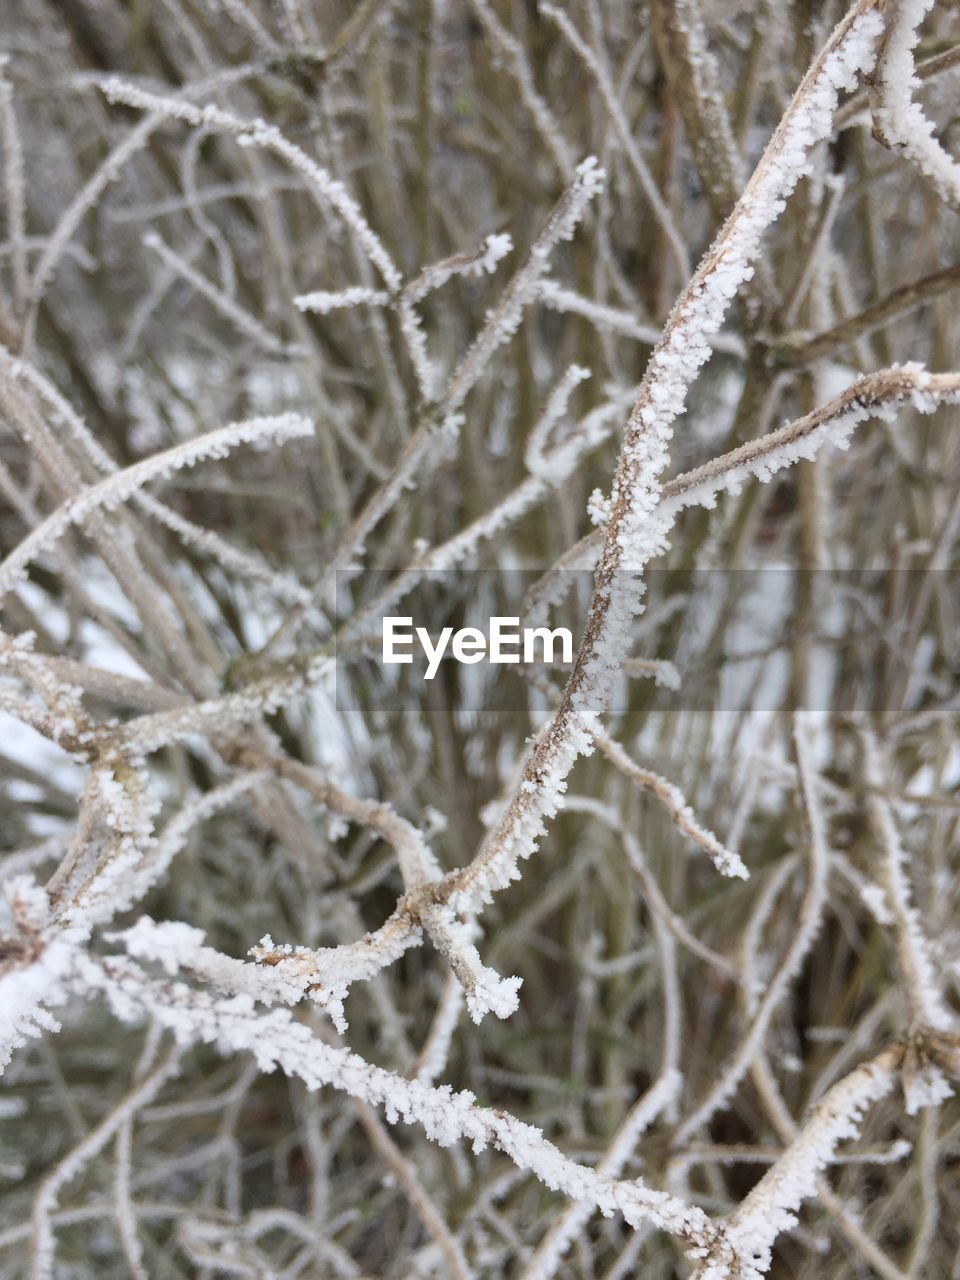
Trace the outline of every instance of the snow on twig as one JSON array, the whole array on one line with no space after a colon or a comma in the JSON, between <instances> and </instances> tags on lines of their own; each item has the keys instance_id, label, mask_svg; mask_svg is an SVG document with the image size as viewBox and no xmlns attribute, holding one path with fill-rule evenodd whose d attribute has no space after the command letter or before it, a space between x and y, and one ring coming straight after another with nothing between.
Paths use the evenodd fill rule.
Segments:
<instances>
[{"instance_id":1,"label":"snow on twig","mask_svg":"<svg viewBox=\"0 0 960 1280\"><path fill-rule=\"evenodd\" d=\"M666 520L656 509L661 495L660 473L666 464L673 423L684 407L687 387L710 353L709 338L720 329L725 311L740 285L751 275L763 232L784 208L786 198L809 168L809 149L827 135L840 89L853 87L857 73L871 67L882 21L872 8L862 6L842 22L808 72L737 205L676 304L662 338L651 357L627 429L614 482L611 511L584 640L557 712L528 757L522 782L497 830L487 840L477 858L451 881L451 900L461 909L475 908L519 876L518 863L534 852L549 820L561 805L565 780L577 757L589 753L621 663L629 648L631 623L641 608L643 585L635 575L665 546Z\"/></svg>"},{"instance_id":2,"label":"snow on twig","mask_svg":"<svg viewBox=\"0 0 960 1280\"><path fill-rule=\"evenodd\" d=\"M648 1186L640 1178L619 1182L567 1158L535 1128L500 1110L478 1106L472 1093L428 1086L373 1065L351 1051L326 1045L304 1024L293 1020L285 1008L256 1014L249 994L217 999L175 981L156 982L148 978L135 962L118 957L99 959L84 957L77 993L98 991L124 1021L138 1021L148 1014L173 1032L180 1044L211 1043L226 1052L252 1052L261 1071L281 1070L304 1081L311 1090L330 1085L375 1106L383 1106L387 1121L421 1125L429 1139L444 1147L465 1140L478 1152L491 1145L504 1152L519 1167L534 1172L543 1184L574 1199L591 1201L605 1216L619 1211L632 1226L648 1221L702 1250L722 1239L722 1233L702 1211Z\"/></svg>"},{"instance_id":3,"label":"snow on twig","mask_svg":"<svg viewBox=\"0 0 960 1280\"><path fill-rule=\"evenodd\" d=\"M920 85L915 66L913 52L918 39L920 25L932 7L934 0L890 0L885 7L886 27L875 78L874 97L874 115L878 136L910 161L933 186L942 198L956 210L960 211L960 164L950 156L936 136L933 125L914 96Z\"/></svg>"},{"instance_id":4,"label":"snow on twig","mask_svg":"<svg viewBox=\"0 0 960 1280\"><path fill-rule=\"evenodd\" d=\"M292 412L274 417L261 418L232 424L184 442L114 473L74 497L68 499L12 551L0 564L0 595L7 593L24 577L29 564L73 526L80 526L95 512L108 511L121 504L150 480L168 477L178 470L190 467L203 460L222 459L234 448L244 444L261 444L272 439L283 441L312 435L314 425L307 419Z\"/></svg>"}]
</instances>

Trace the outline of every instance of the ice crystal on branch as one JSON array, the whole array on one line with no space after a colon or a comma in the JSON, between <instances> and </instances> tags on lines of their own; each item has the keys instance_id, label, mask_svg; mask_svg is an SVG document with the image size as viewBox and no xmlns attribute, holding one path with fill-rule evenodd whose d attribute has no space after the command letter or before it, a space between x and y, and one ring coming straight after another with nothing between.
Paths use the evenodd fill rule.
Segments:
<instances>
[{"instance_id":1,"label":"ice crystal on branch","mask_svg":"<svg viewBox=\"0 0 960 1280\"><path fill-rule=\"evenodd\" d=\"M856 0L833 32L803 7L652 0L644 21L625 3L246 0L112 7L13 2L0 20L0 810L0 1070L4 1074L0 1280L195 1274L539 1280L689 1271L698 1280L755 1280L781 1270L941 1276L953 1266L947 1179L960 1061L957 1021L957 477L956 170L948 111L958 60L947 8L921 0ZM495 619L572 635L561 660L468 661ZM383 662L383 620L404 615L426 635L459 635L425 686L416 665Z\"/></svg>"}]
</instances>

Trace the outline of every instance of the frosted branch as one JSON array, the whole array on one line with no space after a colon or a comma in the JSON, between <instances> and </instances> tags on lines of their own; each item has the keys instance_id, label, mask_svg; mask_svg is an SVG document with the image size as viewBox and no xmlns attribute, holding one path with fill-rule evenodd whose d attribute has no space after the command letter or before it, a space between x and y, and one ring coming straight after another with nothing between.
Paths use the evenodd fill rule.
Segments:
<instances>
[{"instance_id":1,"label":"frosted branch","mask_svg":"<svg viewBox=\"0 0 960 1280\"><path fill-rule=\"evenodd\" d=\"M271 440L283 441L313 435L313 424L307 419L291 413L273 417L256 419L232 424L185 442L114 473L65 502L49 516L0 563L0 595L7 593L26 575L26 569L36 556L48 549L73 525L82 525L94 512L111 510L125 501L150 480L167 477L179 470L190 467L203 460L224 458L232 449L244 444L258 444Z\"/></svg>"}]
</instances>

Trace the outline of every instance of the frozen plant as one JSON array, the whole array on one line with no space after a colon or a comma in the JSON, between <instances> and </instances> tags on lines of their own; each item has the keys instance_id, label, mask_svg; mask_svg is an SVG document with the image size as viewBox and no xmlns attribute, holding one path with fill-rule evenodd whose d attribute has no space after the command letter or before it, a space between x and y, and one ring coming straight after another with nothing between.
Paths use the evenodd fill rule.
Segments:
<instances>
[{"instance_id":1,"label":"frozen plant","mask_svg":"<svg viewBox=\"0 0 960 1280\"><path fill-rule=\"evenodd\" d=\"M487 1280L951 1276L958 1271L959 882L960 461L955 97L960 41L951 7L920 0L733 5L710 0L465 0L112 4L11 0L0 15L0 887L0 1280L180 1276ZM551 662L524 648L511 664L463 648L509 622L509 635L573 636ZM405 619L430 656L427 680L383 659L383 618Z\"/></svg>"}]
</instances>

